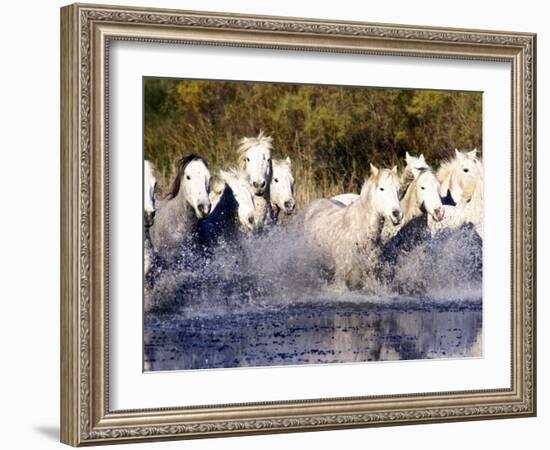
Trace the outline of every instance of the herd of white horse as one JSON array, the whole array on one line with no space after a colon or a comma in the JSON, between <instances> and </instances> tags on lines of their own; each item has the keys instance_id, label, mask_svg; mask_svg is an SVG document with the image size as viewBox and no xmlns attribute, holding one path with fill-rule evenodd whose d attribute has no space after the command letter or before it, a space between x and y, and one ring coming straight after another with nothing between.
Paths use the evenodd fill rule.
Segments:
<instances>
[{"instance_id":1,"label":"herd of white horse","mask_svg":"<svg viewBox=\"0 0 550 450\"><path fill-rule=\"evenodd\" d=\"M214 248L222 241L236 240L240 235L252 234L269 227L284 226L290 232L297 233L311 252L324 267L331 269L334 284L346 284L354 272L360 277L375 271L385 244L402 231L404 226L412 220L425 217L425 226L432 236L445 229L458 229L468 224L474 227L479 237L483 238L482 204L483 198L483 168L476 149L469 151L455 150L454 157L442 163L436 172L428 165L423 155L416 157L406 154L406 166L400 175L397 168L379 168L371 164L370 173L359 193L345 193L329 198L314 200L295 213L295 182L290 158L273 160L273 139L262 132L256 137L245 137L237 149L239 166L211 174L205 159L197 155L186 156L179 161L177 173L165 197L157 201L157 185L154 166L147 160L144 164L145 273L149 273L154 261L174 261L186 250L200 241ZM283 215L291 218L281 224Z\"/></svg>"}]
</instances>

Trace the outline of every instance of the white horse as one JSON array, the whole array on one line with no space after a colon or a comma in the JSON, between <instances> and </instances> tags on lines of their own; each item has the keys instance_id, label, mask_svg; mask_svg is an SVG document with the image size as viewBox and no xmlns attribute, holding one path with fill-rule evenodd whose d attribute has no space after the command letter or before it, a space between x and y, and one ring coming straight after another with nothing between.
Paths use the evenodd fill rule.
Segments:
<instances>
[{"instance_id":1,"label":"white horse","mask_svg":"<svg viewBox=\"0 0 550 450\"><path fill-rule=\"evenodd\" d=\"M256 195L256 222L260 224L268 224L274 221L273 211L271 207L270 193L270 189L272 177L272 162L271 153L273 144L273 140L270 136L266 136L262 130L257 137L246 137L241 140L237 151L239 155L239 167L245 174Z\"/></svg>"},{"instance_id":2,"label":"white horse","mask_svg":"<svg viewBox=\"0 0 550 450\"><path fill-rule=\"evenodd\" d=\"M403 213L403 218L401 222L398 226L389 226L386 224L382 232L382 240L386 241L397 234L404 226L412 220L426 213L433 223L441 222L444 218L445 212L439 193L439 183L434 173L429 169L417 169L414 173L412 181L406 186L401 187L404 191L400 202L400 206ZM426 221L425 225L427 228L428 224Z\"/></svg>"},{"instance_id":3,"label":"white horse","mask_svg":"<svg viewBox=\"0 0 550 450\"><path fill-rule=\"evenodd\" d=\"M456 229L468 223L473 224L480 237L483 238L483 167L481 162L477 157L477 149L467 152L461 152L455 149L455 156L452 160L444 162L438 171L438 178L441 183L440 194L443 198L450 196L456 205L445 205L445 219L439 223L429 219L430 229L434 235L438 230L445 228Z\"/></svg>"},{"instance_id":4,"label":"white horse","mask_svg":"<svg viewBox=\"0 0 550 450\"><path fill-rule=\"evenodd\" d=\"M252 232L257 226L255 218L255 195L249 183L240 171L235 169L231 169L227 171L220 171L218 175L219 181L213 183L212 193L210 197L212 201L212 211L208 217L200 223L199 228L202 242L214 242L223 236L228 240L235 237L236 232Z\"/></svg>"},{"instance_id":5,"label":"white horse","mask_svg":"<svg viewBox=\"0 0 550 450\"><path fill-rule=\"evenodd\" d=\"M371 174L363 185L359 199L348 206L328 199L315 200L302 211L304 237L311 250L317 254L323 267L334 272L334 281L336 285L353 287L369 285L369 281L374 281L374 273L379 257L381 232L385 221L391 221L395 226L400 223L402 216L398 197L399 183L396 166L392 169L379 169L371 164Z\"/></svg>"},{"instance_id":6,"label":"white horse","mask_svg":"<svg viewBox=\"0 0 550 450\"><path fill-rule=\"evenodd\" d=\"M402 191L404 187L408 185L419 174L421 170L430 169L426 162L423 153L418 157L413 157L406 151L406 165L400 177L400 183ZM331 197L331 200L337 201L347 206L355 201L360 197L359 194L353 193L344 193Z\"/></svg>"},{"instance_id":7,"label":"white horse","mask_svg":"<svg viewBox=\"0 0 550 450\"><path fill-rule=\"evenodd\" d=\"M157 189L157 182L155 174L155 167L150 161L146 160L144 162L144 224L145 228L144 241L144 274L147 275L151 267L153 255L148 229L153 225L156 211Z\"/></svg>"},{"instance_id":8,"label":"white horse","mask_svg":"<svg viewBox=\"0 0 550 450\"><path fill-rule=\"evenodd\" d=\"M155 225L150 228L150 235L155 254L167 260L173 259L181 251L183 243L197 232L199 220L206 218L210 212L211 208L209 196L211 177L206 162L201 156L191 155L180 159L177 174L165 199L161 201L155 218Z\"/></svg>"},{"instance_id":9,"label":"white horse","mask_svg":"<svg viewBox=\"0 0 550 450\"><path fill-rule=\"evenodd\" d=\"M288 156L286 159L276 160L272 161L273 176L272 177L270 189L270 199L275 219L277 220L281 211L288 215L293 213L295 206L295 180L292 171L292 166L290 158Z\"/></svg>"}]
</instances>

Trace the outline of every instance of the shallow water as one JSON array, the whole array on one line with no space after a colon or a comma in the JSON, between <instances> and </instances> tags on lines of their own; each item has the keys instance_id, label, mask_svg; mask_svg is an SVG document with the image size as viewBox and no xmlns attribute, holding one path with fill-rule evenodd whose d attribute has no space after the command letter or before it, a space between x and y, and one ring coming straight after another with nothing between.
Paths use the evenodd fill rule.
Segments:
<instances>
[{"instance_id":1,"label":"shallow water","mask_svg":"<svg viewBox=\"0 0 550 450\"><path fill-rule=\"evenodd\" d=\"M480 301L447 302L443 304L423 301L390 302L380 304L353 302L338 302L334 304L305 304L278 307L254 308L211 316L205 315L193 316L183 313L148 313L144 325L144 367L146 371L199 369L332 363L467 357L481 357L482 310Z\"/></svg>"},{"instance_id":2,"label":"shallow water","mask_svg":"<svg viewBox=\"0 0 550 450\"><path fill-rule=\"evenodd\" d=\"M389 263L392 279L364 289L351 291L331 283L319 269L303 241L284 228L277 228L267 233L227 243L217 242L215 246L183 251L179 259L167 265L158 265L152 273L150 286L145 289L144 345L143 350L144 370L148 371L270 366L445 358L480 357L482 348L481 249L479 239L472 238L472 231L468 230L417 243L409 249L400 245Z\"/></svg>"}]
</instances>

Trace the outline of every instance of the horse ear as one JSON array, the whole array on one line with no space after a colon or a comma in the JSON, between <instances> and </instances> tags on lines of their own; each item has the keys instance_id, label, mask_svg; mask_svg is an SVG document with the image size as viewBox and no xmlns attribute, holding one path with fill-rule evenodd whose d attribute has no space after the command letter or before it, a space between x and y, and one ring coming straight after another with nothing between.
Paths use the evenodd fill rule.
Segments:
<instances>
[{"instance_id":1,"label":"horse ear","mask_svg":"<svg viewBox=\"0 0 550 450\"><path fill-rule=\"evenodd\" d=\"M370 166L370 170L372 175L376 176L378 173L379 169L371 163Z\"/></svg>"},{"instance_id":2,"label":"horse ear","mask_svg":"<svg viewBox=\"0 0 550 450\"><path fill-rule=\"evenodd\" d=\"M407 152L406 153L405 158L406 160L407 165L410 161L411 157L409 153Z\"/></svg>"},{"instance_id":3,"label":"horse ear","mask_svg":"<svg viewBox=\"0 0 550 450\"><path fill-rule=\"evenodd\" d=\"M459 150L455 148L455 156L458 160L462 160L464 157L464 155Z\"/></svg>"},{"instance_id":4,"label":"horse ear","mask_svg":"<svg viewBox=\"0 0 550 450\"><path fill-rule=\"evenodd\" d=\"M394 165L391 170L392 170L393 173L397 175L397 165Z\"/></svg>"},{"instance_id":5,"label":"horse ear","mask_svg":"<svg viewBox=\"0 0 550 450\"><path fill-rule=\"evenodd\" d=\"M290 167L291 165L291 161L290 157L287 156L285 160Z\"/></svg>"},{"instance_id":6,"label":"horse ear","mask_svg":"<svg viewBox=\"0 0 550 450\"><path fill-rule=\"evenodd\" d=\"M419 157L419 161L420 160L423 162L425 162L425 158L423 154L422 153Z\"/></svg>"},{"instance_id":7,"label":"horse ear","mask_svg":"<svg viewBox=\"0 0 550 450\"><path fill-rule=\"evenodd\" d=\"M475 159L477 156L477 148L475 148L471 151L467 153L469 154L467 154L470 159Z\"/></svg>"}]
</instances>

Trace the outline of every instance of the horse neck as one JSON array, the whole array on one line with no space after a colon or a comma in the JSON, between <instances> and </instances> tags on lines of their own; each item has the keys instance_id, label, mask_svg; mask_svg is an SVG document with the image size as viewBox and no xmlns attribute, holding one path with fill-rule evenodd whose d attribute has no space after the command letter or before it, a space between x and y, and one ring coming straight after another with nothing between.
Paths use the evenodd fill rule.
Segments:
<instances>
[{"instance_id":1,"label":"horse neck","mask_svg":"<svg viewBox=\"0 0 550 450\"><path fill-rule=\"evenodd\" d=\"M480 173L476 178L468 189L462 188L462 193L463 197L462 202L467 203L474 201L478 201L482 194L482 184L483 186L481 175Z\"/></svg>"},{"instance_id":2,"label":"horse neck","mask_svg":"<svg viewBox=\"0 0 550 450\"><path fill-rule=\"evenodd\" d=\"M264 193L260 196L255 196L254 201L255 199L255 209L258 217L260 217L263 221L271 219L273 215L273 211L270 199L270 188L268 183Z\"/></svg>"},{"instance_id":3,"label":"horse neck","mask_svg":"<svg viewBox=\"0 0 550 450\"><path fill-rule=\"evenodd\" d=\"M238 208L239 206L234 193L233 189L228 185L226 185L219 202L220 207L224 214L228 216L232 220L238 220Z\"/></svg>"},{"instance_id":4,"label":"horse neck","mask_svg":"<svg viewBox=\"0 0 550 450\"><path fill-rule=\"evenodd\" d=\"M169 208L173 216L177 218L176 220L180 221L183 224L192 224L198 222L195 212L192 206L188 203L184 197L183 191L180 187L180 190L177 196L167 201L171 208Z\"/></svg>"},{"instance_id":5,"label":"horse neck","mask_svg":"<svg viewBox=\"0 0 550 450\"><path fill-rule=\"evenodd\" d=\"M481 179L477 179L474 186L470 191L468 196L464 198L459 207L462 207L463 215L465 219L474 223L480 219L481 215L481 211L483 199L483 184Z\"/></svg>"},{"instance_id":6,"label":"horse neck","mask_svg":"<svg viewBox=\"0 0 550 450\"><path fill-rule=\"evenodd\" d=\"M402 187L410 185L411 181L413 178L412 170L408 167L405 167L405 168L401 175L400 180L400 186Z\"/></svg>"},{"instance_id":7,"label":"horse neck","mask_svg":"<svg viewBox=\"0 0 550 450\"><path fill-rule=\"evenodd\" d=\"M394 227L399 229L408 222L413 219L421 215L422 212L418 204L417 197L417 193L416 186L418 181L418 177L412 182L410 183L403 197L400 202L401 209L403 213L403 218L400 224Z\"/></svg>"},{"instance_id":8,"label":"horse neck","mask_svg":"<svg viewBox=\"0 0 550 450\"><path fill-rule=\"evenodd\" d=\"M356 224L362 224L359 228L360 232L358 238L358 240L364 243L370 240L374 242L380 239L384 222L383 217L377 213L372 213L373 209L372 202L372 191L371 187L367 187L367 191L364 196L362 191L360 199L352 203L344 209L349 223Z\"/></svg>"}]
</instances>

